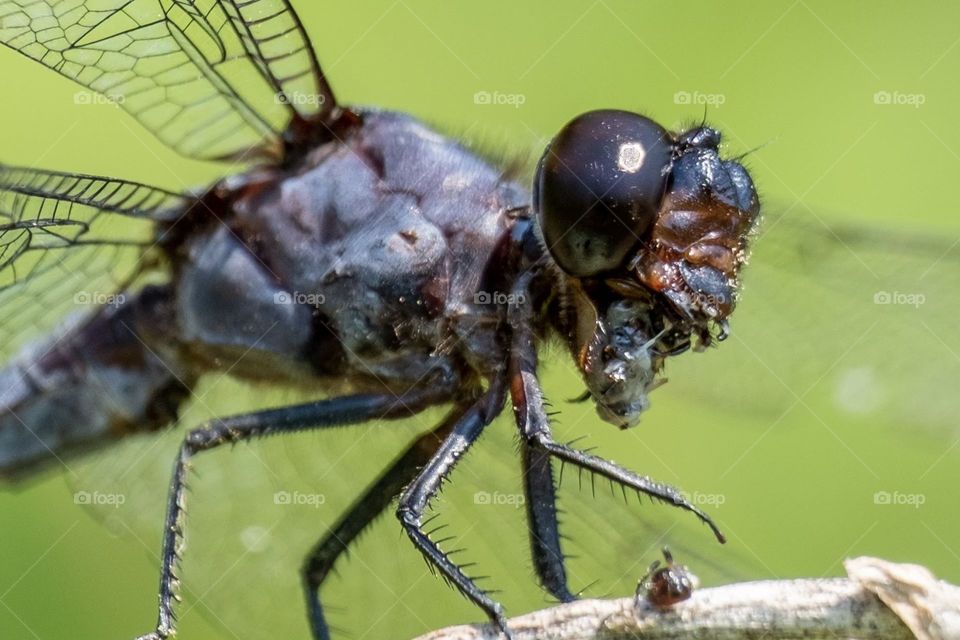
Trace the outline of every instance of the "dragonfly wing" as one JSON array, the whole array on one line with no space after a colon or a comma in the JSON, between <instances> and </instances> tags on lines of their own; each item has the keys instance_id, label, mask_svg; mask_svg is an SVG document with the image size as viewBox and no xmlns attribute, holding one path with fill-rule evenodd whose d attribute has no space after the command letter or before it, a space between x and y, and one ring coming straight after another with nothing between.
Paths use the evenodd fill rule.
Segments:
<instances>
[{"instance_id":1,"label":"dragonfly wing","mask_svg":"<svg viewBox=\"0 0 960 640\"><path fill-rule=\"evenodd\" d=\"M815 405L854 418L955 435L958 404L952 394L942 392L960 382L960 337L955 330L955 293L960 285L960 239L955 236L925 236L911 231L886 231L862 225L826 224L810 212L767 213L744 276L739 306L731 321L732 336L715 351L681 357L668 365L669 382L663 393L695 394L714 405L737 411L764 412L772 418L796 406Z\"/></svg>"},{"instance_id":2,"label":"dragonfly wing","mask_svg":"<svg viewBox=\"0 0 960 640\"><path fill-rule=\"evenodd\" d=\"M323 123L335 107L334 97L321 72L308 37L295 12L285 0L259 0L243 2L228 0L158 0L102 2L95 0L1 0L0 5L0 42L48 67L123 108L168 146L185 156L201 159L234 159L277 158L282 151L283 134L293 115ZM89 102L95 98L78 92L76 101Z\"/></svg>"},{"instance_id":3,"label":"dragonfly wing","mask_svg":"<svg viewBox=\"0 0 960 640\"><path fill-rule=\"evenodd\" d=\"M6 360L30 339L53 329L71 312L84 313L109 302L133 276L143 271L154 239L155 222L171 220L184 211L191 199L175 193L133 182L80 174L46 171L0 165L0 337L0 360Z\"/></svg>"}]
</instances>

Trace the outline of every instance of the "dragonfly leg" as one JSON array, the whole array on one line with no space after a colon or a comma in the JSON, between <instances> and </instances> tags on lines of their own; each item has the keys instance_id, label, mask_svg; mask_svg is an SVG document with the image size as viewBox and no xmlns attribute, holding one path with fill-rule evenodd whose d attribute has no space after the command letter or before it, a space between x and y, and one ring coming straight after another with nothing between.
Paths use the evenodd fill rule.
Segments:
<instances>
[{"instance_id":1,"label":"dragonfly leg","mask_svg":"<svg viewBox=\"0 0 960 640\"><path fill-rule=\"evenodd\" d=\"M161 561L158 620L154 631L143 636L138 640L155 640L172 636L175 632L174 602L179 600L177 593L179 582L176 570L180 556L185 522L186 480L192 457L199 452L261 436L348 425L376 419L396 419L408 417L431 406L449 401L451 397L451 390L441 384L432 389L411 391L398 396L393 394L359 394L217 419L188 432L180 447L173 470L166 512Z\"/></svg>"},{"instance_id":2,"label":"dragonfly leg","mask_svg":"<svg viewBox=\"0 0 960 640\"><path fill-rule=\"evenodd\" d=\"M543 588L561 602L568 602L577 598L568 589L564 558L560 545L560 537L557 517L556 492L549 453L522 442L521 447L527 515L529 526L530 545L534 568Z\"/></svg>"},{"instance_id":3,"label":"dragonfly leg","mask_svg":"<svg viewBox=\"0 0 960 640\"><path fill-rule=\"evenodd\" d=\"M416 438L408 447L347 511L323 539L319 541L306 558L302 572L309 618L314 640L329 640L329 631L319 597L319 588L329 574L340 555L346 552L351 542L386 509L389 504L431 459L466 408L457 406L435 429Z\"/></svg>"},{"instance_id":4,"label":"dragonfly leg","mask_svg":"<svg viewBox=\"0 0 960 640\"><path fill-rule=\"evenodd\" d=\"M533 330L528 316L530 311L525 305L515 304L510 307L510 318L513 329L509 370L511 396L516 420L522 441L529 447L605 478L622 486L691 512L710 528L720 542L726 542L723 534L709 516L686 499L678 489L645 476L641 476L605 459L557 442L553 439L541 389L536 373L537 356ZM517 295L518 300L530 299L530 295ZM521 281L518 286L526 284Z\"/></svg>"},{"instance_id":5,"label":"dragonfly leg","mask_svg":"<svg viewBox=\"0 0 960 640\"><path fill-rule=\"evenodd\" d=\"M491 381L491 386L479 400L462 413L450 433L427 464L401 494L397 511L397 515L411 540L424 556L429 566L435 567L444 579L484 611L503 634L510 638L503 607L477 586L474 579L464 573L463 569L451 560L430 537L424 530L422 518L429 505L430 500L438 494L441 484L449 475L456 463L476 440L485 428L502 410L505 395L504 382L501 378Z\"/></svg>"}]
</instances>

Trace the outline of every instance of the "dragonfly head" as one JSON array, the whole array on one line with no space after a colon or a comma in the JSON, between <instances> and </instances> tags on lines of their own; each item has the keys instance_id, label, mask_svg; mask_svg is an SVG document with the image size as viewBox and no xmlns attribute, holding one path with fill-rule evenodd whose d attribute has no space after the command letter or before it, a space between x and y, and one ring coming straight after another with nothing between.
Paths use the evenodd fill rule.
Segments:
<instances>
[{"instance_id":1,"label":"dragonfly head","mask_svg":"<svg viewBox=\"0 0 960 640\"><path fill-rule=\"evenodd\" d=\"M733 160L722 160L719 155L720 133L703 125L675 135L648 118L628 111L602 110L585 113L571 120L549 144L539 163L534 184L534 205L541 236L553 260L569 277L609 279L620 291L641 288L665 297L680 316L694 321L723 320L733 311L740 267L746 259L748 237L759 214L759 199L745 167Z\"/></svg>"},{"instance_id":2,"label":"dragonfly head","mask_svg":"<svg viewBox=\"0 0 960 640\"><path fill-rule=\"evenodd\" d=\"M631 344L624 354L634 359L641 336L651 354L651 370L658 370L664 356L677 351L694 336L700 344L709 343L714 328L722 339L736 302L740 269L746 261L749 237L759 216L759 200L750 176L738 161L720 159L720 132L702 125L680 133L671 133L649 118L628 111L600 110L582 114L565 125L548 146L538 164L533 188L537 231L550 257L581 296L573 303L578 329L572 332L575 351L595 399L603 405L611 387L624 389L633 374L632 392L624 394L607 420L629 427L645 401L645 393L656 381L636 366L619 367L617 384L602 372L601 355L594 346L602 344L607 353L618 350L614 343ZM624 343L623 330L629 325L635 329Z\"/></svg>"}]
</instances>

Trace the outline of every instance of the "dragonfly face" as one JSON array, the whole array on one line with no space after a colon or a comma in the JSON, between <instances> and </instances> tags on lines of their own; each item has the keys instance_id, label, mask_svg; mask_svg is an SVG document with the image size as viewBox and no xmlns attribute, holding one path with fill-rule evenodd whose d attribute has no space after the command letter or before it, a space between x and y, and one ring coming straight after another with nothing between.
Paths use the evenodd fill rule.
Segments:
<instances>
[{"instance_id":1,"label":"dragonfly face","mask_svg":"<svg viewBox=\"0 0 960 640\"><path fill-rule=\"evenodd\" d=\"M665 357L695 337L703 346L711 343L711 325L719 325L722 337L726 332L726 318L733 311L740 267L746 258L748 236L758 216L759 202L751 180L741 164L719 158L720 132L703 126L675 135L648 118L626 111L604 110L582 114L567 124L549 145L539 163L534 184L534 206L539 235L557 266L572 279L572 306L577 318L575 331L569 332L572 349L602 417L623 427L636 425Z\"/></svg>"}]
</instances>

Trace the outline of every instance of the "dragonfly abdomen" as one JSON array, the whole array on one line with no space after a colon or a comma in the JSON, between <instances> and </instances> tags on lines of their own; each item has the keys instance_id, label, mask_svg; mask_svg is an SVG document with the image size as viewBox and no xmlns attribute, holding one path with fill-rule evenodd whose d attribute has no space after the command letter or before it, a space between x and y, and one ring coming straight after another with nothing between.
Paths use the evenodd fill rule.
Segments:
<instances>
[{"instance_id":1,"label":"dragonfly abdomen","mask_svg":"<svg viewBox=\"0 0 960 640\"><path fill-rule=\"evenodd\" d=\"M12 478L27 475L56 462L64 463L73 453L102 446L130 433L152 431L172 421L194 381L194 376L180 361L176 352L161 353L149 347L142 330L146 327L168 326L170 310L164 289L149 286L135 297L117 296L121 303L100 307L92 315L72 324L47 341L31 345L0 372L0 477Z\"/></svg>"}]
</instances>

